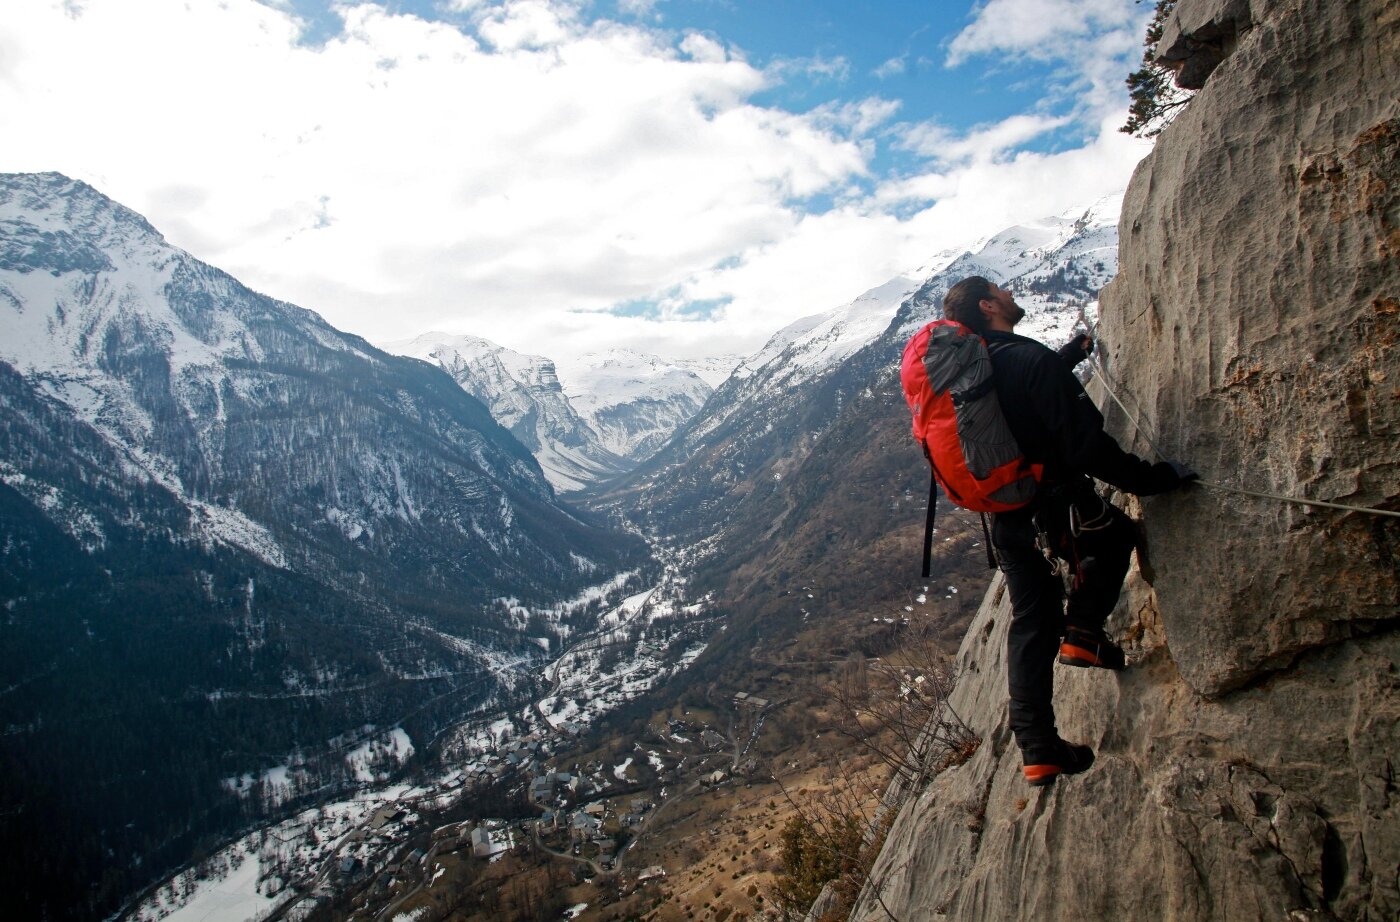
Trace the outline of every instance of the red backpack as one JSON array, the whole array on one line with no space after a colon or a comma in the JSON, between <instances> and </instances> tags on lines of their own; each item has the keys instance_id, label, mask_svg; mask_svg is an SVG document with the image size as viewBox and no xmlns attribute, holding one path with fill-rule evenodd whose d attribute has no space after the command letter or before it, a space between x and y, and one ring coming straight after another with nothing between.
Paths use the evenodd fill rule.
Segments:
<instances>
[{"instance_id":1,"label":"red backpack","mask_svg":"<svg viewBox=\"0 0 1400 922\"><path fill-rule=\"evenodd\" d=\"M945 319L931 322L912 336L903 353L900 381L913 418L913 432L932 468L922 575L929 576L937 486L957 505L980 513L1009 511L1025 506L1034 498L1043 466L1028 462L1007 425L997 400L987 344L980 336L956 321Z\"/></svg>"}]
</instances>

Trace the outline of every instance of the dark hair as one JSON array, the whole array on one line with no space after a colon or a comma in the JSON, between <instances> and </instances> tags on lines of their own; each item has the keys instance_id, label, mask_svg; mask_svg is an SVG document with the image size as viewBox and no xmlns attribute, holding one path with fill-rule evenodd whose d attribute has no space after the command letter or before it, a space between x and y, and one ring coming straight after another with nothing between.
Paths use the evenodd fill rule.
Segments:
<instances>
[{"instance_id":1,"label":"dark hair","mask_svg":"<svg viewBox=\"0 0 1400 922\"><path fill-rule=\"evenodd\" d=\"M979 276L971 276L958 282L949 289L943 300L943 316L961 323L980 335L986 333L986 320L981 311L979 305L981 300L991 298L991 284L986 278Z\"/></svg>"}]
</instances>

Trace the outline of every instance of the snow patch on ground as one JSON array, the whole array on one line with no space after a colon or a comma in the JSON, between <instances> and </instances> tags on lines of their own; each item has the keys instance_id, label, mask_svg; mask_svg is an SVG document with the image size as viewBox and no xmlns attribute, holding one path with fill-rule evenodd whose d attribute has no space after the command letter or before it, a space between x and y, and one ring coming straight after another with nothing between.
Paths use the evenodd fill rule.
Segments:
<instances>
[{"instance_id":1,"label":"snow patch on ground","mask_svg":"<svg viewBox=\"0 0 1400 922\"><path fill-rule=\"evenodd\" d=\"M308 881L333 853L355 855L360 847L344 841L349 832L365 823L381 806L414 796L416 790L403 784L310 810L239 839L200 866L170 878L131 913L133 922L234 922L266 917L296 895L292 883Z\"/></svg>"},{"instance_id":2,"label":"snow patch on ground","mask_svg":"<svg viewBox=\"0 0 1400 922\"><path fill-rule=\"evenodd\" d=\"M387 735L366 741L346 755L345 760L355 781L366 784L385 781L412 756L415 750L408 734L401 728L394 728Z\"/></svg>"}]
</instances>

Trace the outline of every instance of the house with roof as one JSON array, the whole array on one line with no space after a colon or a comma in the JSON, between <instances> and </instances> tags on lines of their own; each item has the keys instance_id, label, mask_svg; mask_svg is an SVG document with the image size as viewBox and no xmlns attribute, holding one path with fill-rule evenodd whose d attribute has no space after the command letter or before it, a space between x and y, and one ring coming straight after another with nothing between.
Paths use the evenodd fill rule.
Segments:
<instances>
[{"instance_id":1,"label":"house with roof","mask_svg":"<svg viewBox=\"0 0 1400 922\"><path fill-rule=\"evenodd\" d=\"M371 829L376 830L382 829L386 824L399 820L405 816L405 811L396 805L391 803L380 807L373 815L370 822Z\"/></svg>"},{"instance_id":2,"label":"house with roof","mask_svg":"<svg viewBox=\"0 0 1400 922\"><path fill-rule=\"evenodd\" d=\"M590 840L600 834L602 823L600 819L580 812L574 814L570 822L571 837L576 841L581 842Z\"/></svg>"}]
</instances>

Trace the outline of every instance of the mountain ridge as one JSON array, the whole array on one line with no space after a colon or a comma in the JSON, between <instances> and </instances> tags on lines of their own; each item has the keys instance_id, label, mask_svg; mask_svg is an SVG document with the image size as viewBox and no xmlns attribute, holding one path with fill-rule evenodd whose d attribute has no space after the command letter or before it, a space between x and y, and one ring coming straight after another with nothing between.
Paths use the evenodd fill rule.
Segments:
<instances>
[{"instance_id":1,"label":"mountain ridge","mask_svg":"<svg viewBox=\"0 0 1400 922\"><path fill-rule=\"evenodd\" d=\"M88 918L203 837L312 794L358 783L333 742L400 726L420 748L468 712L510 699L534 681L528 665L544 654L535 638L557 641L592 622L603 601L566 606L589 587L612 582L621 593L651 565L641 542L557 501L533 456L442 370L382 352L304 310L258 294L169 244L145 220L87 185L52 173L0 175L0 525L0 688L0 725L11 728L0 812L20 817L0 831L8 861L0 885L34 910ZM267 804L229 794L225 780L287 764L294 753L299 765L292 787Z\"/></svg>"},{"instance_id":2,"label":"mountain ridge","mask_svg":"<svg viewBox=\"0 0 1400 922\"><path fill-rule=\"evenodd\" d=\"M700 375L681 364L631 350L615 350L572 357L562 364L544 356L522 354L478 336L429 332L410 339L383 344L386 350L428 361L442 367L469 393L486 403L493 415L532 451L556 491L576 492L625 473L664 444L676 428L696 412L713 389ZM715 362L701 362L699 368L713 375Z\"/></svg>"}]
</instances>

